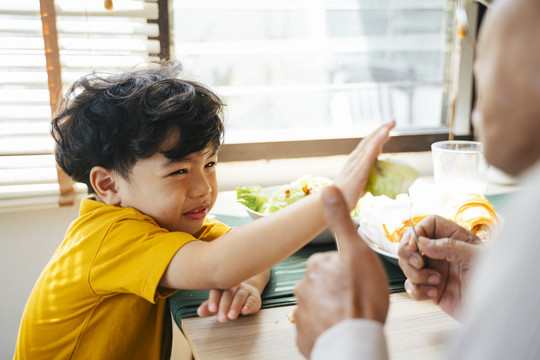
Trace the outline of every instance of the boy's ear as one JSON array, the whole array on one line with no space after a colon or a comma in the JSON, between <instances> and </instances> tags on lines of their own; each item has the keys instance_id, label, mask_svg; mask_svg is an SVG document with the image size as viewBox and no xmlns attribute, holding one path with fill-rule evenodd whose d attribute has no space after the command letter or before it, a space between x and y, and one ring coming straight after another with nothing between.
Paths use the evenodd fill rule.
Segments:
<instances>
[{"instance_id":1,"label":"boy's ear","mask_svg":"<svg viewBox=\"0 0 540 360\"><path fill-rule=\"evenodd\" d=\"M109 205L116 205L120 204L121 200L117 189L116 180L117 174L113 173L112 171L100 166L94 166L90 172L90 180L91 184L97 195L102 201Z\"/></svg>"}]
</instances>

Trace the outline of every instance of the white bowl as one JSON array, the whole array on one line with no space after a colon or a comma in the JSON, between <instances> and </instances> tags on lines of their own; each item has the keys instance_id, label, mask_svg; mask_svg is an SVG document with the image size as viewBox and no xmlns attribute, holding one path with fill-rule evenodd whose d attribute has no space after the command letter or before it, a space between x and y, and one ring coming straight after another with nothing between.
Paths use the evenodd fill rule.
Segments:
<instances>
[{"instance_id":1,"label":"white bowl","mask_svg":"<svg viewBox=\"0 0 540 360\"><path fill-rule=\"evenodd\" d=\"M331 233L328 228L327 228L313 239L309 244L320 244L333 243L334 241L333 237ZM265 214L257 212L244 206L243 207L253 220L256 220L263 217L269 216L272 214ZM270 198L271 195L278 189L283 186L272 186L270 187L263 187L262 190L265 195Z\"/></svg>"}]
</instances>

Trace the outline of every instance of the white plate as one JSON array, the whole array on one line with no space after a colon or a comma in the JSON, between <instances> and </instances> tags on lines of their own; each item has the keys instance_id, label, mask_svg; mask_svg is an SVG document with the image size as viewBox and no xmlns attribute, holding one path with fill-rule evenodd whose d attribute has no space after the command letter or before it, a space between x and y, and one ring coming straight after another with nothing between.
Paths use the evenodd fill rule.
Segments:
<instances>
[{"instance_id":1,"label":"white plate","mask_svg":"<svg viewBox=\"0 0 540 360\"><path fill-rule=\"evenodd\" d=\"M381 255L387 260L393 264L399 266L398 262L399 258L397 254L394 254L387 251L381 248L374 242L362 231L361 227L358 227L358 232L361 237L371 249Z\"/></svg>"}]
</instances>

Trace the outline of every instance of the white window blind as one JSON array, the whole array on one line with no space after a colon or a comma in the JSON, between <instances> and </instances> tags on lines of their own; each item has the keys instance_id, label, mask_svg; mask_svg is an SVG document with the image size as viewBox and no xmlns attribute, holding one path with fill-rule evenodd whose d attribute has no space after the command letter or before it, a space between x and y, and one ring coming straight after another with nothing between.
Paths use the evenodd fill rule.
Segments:
<instances>
[{"instance_id":1,"label":"white window blind","mask_svg":"<svg viewBox=\"0 0 540 360\"><path fill-rule=\"evenodd\" d=\"M53 153L54 143L50 134L51 106L49 100L48 82L40 10L40 1L34 0L0 1L0 212L29 208L58 206L60 192ZM151 0L113 0L113 10L104 9L103 1L89 0L56 0L54 4L62 82L65 91L75 79L94 70L113 72L129 69L148 62L151 55L160 53L160 41L149 39L159 36L158 24L147 22L158 18L158 3ZM81 194L87 190L78 184L75 189Z\"/></svg>"}]
</instances>

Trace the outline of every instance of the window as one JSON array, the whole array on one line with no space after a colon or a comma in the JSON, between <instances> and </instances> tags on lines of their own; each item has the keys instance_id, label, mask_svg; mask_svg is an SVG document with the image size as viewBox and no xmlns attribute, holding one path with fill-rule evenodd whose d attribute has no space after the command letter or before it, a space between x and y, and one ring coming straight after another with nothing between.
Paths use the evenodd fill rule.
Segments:
<instances>
[{"instance_id":1,"label":"window","mask_svg":"<svg viewBox=\"0 0 540 360\"><path fill-rule=\"evenodd\" d=\"M113 11L105 10L102 0L20 0L0 2L0 211L58 204L60 189L49 129L51 105L47 72L56 71L65 90L77 77L92 71L119 71L147 61L149 57L168 54L181 60L190 76L213 87L228 103L226 142L220 154L220 161L229 161L333 155L348 153L363 135L381 122L394 116L398 121L398 128L385 151L426 150L430 143L448 137L449 97L454 78L459 78L460 91L456 109L455 135L470 138L469 117L471 102L473 32L464 42L459 77L452 76L456 45L454 11L460 0L213 0L113 0ZM52 5L58 48L56 69L47 63L39 4ZM466 2L471 30L476 27L476 2ZM76 192L83 193L86 188L75 185ZM175 41L169 48L169 33Z\"/></svg>"},{"instance_id":2,"label":"window","mask_svg":"<svg viewBox=\"0 0 540 360\"><path fill-rule=\"evenodd\" d=\"M39 206L49 207L59 201L59 188L55 163L52 153L54 144L49 132L51 116L51 109L48 85L47 67L51 70L45 55L43 29L40 11L40 1L30 0L0 2L0 211ZM65 89L81 75L94 71L117 71L133 67L148 60L149 55L160 53L159 30L158 24L148 22L158 19L158 1L128 0L113 0L113 11L105 10L102 1L84 0L41 0L42 5L49 5L53 10L48 14L53 26L47 30L58 31L59 69L52 69L60 75ZM76 191L85 193L85 187L76 184Z\"/></svg>"},{"instance_id":3,"label":"window","mask_svg":"<svg viewBox=\"0 0 540 360\"><path fill-rule=\"evenodd\" d=\"M383 122L395 117L397 123L396 134L402 135L396 146L403 149L404 139L408 139L409 150L423 150L418 144L409 144L424 134L424 147L438 137L447 137L454 66L456 62L455 12L457 0L321 0L311 1L289 0L200 0L196 2L185 0L173 0L174 55L183 63L190 76L214 88L226 101L228 108L225 155L236 159L257 159L269 154L285 158L291 152L301 156L348 152L361 137ZM472 41L469 36L463 44L461 98L457 105L456 123L453 129L457 135L470 135L469 119L472 72ZM469 19L475 19L475 4L469 4Z\"/></svg>"}]
</instances>

